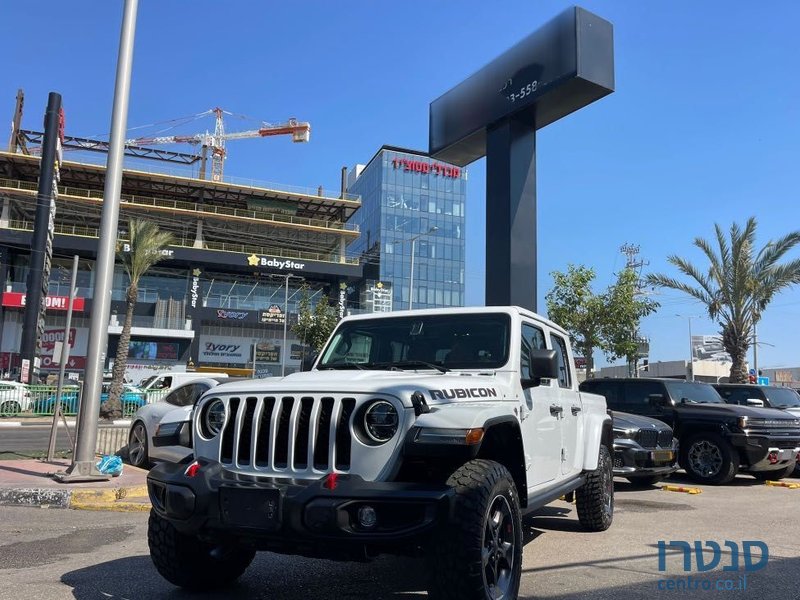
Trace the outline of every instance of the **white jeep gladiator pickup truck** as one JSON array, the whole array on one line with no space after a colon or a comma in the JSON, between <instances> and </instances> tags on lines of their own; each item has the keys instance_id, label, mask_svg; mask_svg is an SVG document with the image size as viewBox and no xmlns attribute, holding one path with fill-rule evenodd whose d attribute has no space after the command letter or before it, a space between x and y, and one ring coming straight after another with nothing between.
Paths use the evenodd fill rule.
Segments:
<instances>
[{"instance_id":1,"label":"white jeep gladiator pickup truck","mask_svg":"<svg viewBox=\"0 0 800 600\"><path fill-rule=\"evenodd\" d=\"M516 598L520 582L523 547L522 516L562 496L574 494L578 518L587 530L604 531L613 519L612 424L603 396L579 392L567 333L552 322L517 306L409 311L347 317L340 322L311 370L278 379L252 380L220 385L201 397L190 424L194 454L179 464L158 464L147 477L152 507L147 538L155 566L166 579L181 587L201 590L228 584L241 575L259 550L326 558L363 560L381 553L427 553L431 567L430 592L437 597L459 599Z\"/></svg>"}]
</instances>

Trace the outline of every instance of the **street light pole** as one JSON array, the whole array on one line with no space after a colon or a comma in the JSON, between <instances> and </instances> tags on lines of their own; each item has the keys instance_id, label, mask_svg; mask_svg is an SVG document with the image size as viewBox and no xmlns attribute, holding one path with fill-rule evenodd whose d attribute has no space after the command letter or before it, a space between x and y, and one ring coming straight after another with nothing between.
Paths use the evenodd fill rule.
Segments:
<instances>
[{"instance_id":1,"label":"street light pole","mask_svg":"<svg viewBox=\"0 0 800 600\"><path fill-rule=\"evenodd\" d=\"M438 231L438 226L433 226L426 232L422 232L416 235L411 238L411 252L410 275L408 309L413 310L413 290L414 274L415 248L416 240L421 237Z\"/></svg>"},{"instance_id":2,"label":"street light pole","mask_svg":"<svg viewBox=\"0 0 800 600\"><path fill-rule=\"evenodd\" d=\"M757 382L759 377L758 362L758 345L757 336L756 321L753 324L753 368L755 372L756 380Z\"/></svg>"},{"instance_id":3,"label":"street light pole","mask_svg":"<svg viewBox=\"0 0 800 600\"><path fill-rule=\"evenodd\" d=\"M692 323L692 316L688 316L689 345L690 351L689 377L689 381L694 381L693 356L692 330L691 321Z\"/></svg>"},{"instance_id":4,"label":"street light pole","mask_svg":"<svg viewBox=\"0 0 800 600\"><path fill-rule=\"evenodd\" d=\"M96 468L95 454L102 375L108 343L108 325L110 313L112 286L120 206L120 195L124 149L130 90L138 0L125 0L124 6L117 65L107 169L103 197L96 266L96 276L89 333L84 387L79 407L76 448L72 463L65 473L57 473L53 476L60 482L72 482L106 480L111 477L103 474Z\"/></svg>"},{"instance_id":5,"label":"street light pole","mask_svg":"<svg viewBox=\"0 0 800 600\"><path fill-rule=\"evenodd\" d=\"M694 358L692 338L692 318L698 317L694 315L689 315L675 314L676 317L683 318L687 318L688 322L689 344L689 351L690 349L689 357L687 381L694 381L694 367L693 369Z\"/></svg>"}]
</instances>

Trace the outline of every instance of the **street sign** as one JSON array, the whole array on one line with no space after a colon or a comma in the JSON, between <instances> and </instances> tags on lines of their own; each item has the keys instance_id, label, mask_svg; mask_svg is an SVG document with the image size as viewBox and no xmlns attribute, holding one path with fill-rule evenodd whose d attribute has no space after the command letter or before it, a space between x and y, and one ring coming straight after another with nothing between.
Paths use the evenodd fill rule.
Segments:
<instances>
[{"instance_id":1,"label":"street sign","mask_svg":"<svg viewBox=\"0 0 800 600\"><path fill-rule=\"evenodd\" d=\"M763 376L757 378L757 384L763 386L768 386L770 385L770 381L769 377L763 377Z\"/></svg>"}]
</instances>

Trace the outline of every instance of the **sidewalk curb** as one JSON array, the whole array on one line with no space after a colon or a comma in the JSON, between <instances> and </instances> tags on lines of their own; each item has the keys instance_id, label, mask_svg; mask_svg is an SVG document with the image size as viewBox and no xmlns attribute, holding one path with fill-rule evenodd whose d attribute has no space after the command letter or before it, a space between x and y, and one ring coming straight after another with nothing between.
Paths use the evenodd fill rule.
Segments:
<instances>
[{"instance_id":1,"label":"sidewalk curb","mask_svg":"<svg viewBox=\"0 0 800 600\"><path fill-rule=\"evenodd\" d=\"M120 511L126 512L139 511L146 511L150 509L150 504L147 492L147 485L134 485L134 486L103 489L65 489L43 488L0 488L0 505L11 506L89 510Z\"/></svg>"},{"instance_id":2,"label":"sidewalk curb","mask_svg":"<svg viewBox=\"0 0 800 600\"><path fill-rule=\"evenodd\" d=\"M70 503L70 498L73 490L65 489L39 488L0 488L0 505L5 506L19 506L49 508L68 508Z\"/></svg>"},{"instance_id":3,"label":"sidewalk curb","mask_svg":"<svg viewBox=\"0 0 800 600\"><path fill-rule=\"evenodd\" d=\"M10 422L2 421L4 422L0 422L0 428L21 427L22 423L20 421L16 421Z\"/></svg>"}]
</instances>

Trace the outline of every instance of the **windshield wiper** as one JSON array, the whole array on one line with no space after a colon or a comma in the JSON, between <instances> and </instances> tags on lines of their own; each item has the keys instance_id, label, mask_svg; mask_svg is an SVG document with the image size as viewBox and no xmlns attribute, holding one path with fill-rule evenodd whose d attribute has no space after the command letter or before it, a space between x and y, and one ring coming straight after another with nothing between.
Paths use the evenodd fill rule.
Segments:
<instances>
[{"instance_id":1,"label":"windshield wiper","mask_svg":"<svg viewBox=\"0 0 800 600\"><path fill-rule=\"evenodd\" d=\"M343 362L339 363L332 363L322 366L317 370L345 370L352 369L365 370L366 366L361 363L352 363Z\"/></svg>"},{"instance_id":2,"label":"windshield wiper","mask_svg":"<svg viewBox=\"0 0 800 600\"><path fill-rule=\"evenodd\" d=\"M365 363L364 367L371 368L378 368L387 367L391 370L403 370L404 368L421 367L437 370L442 373L450 371L448 368L425 361L419 360L406 360L402 361L385 362L369 363Z\"/></svg>"}]
</instances>

